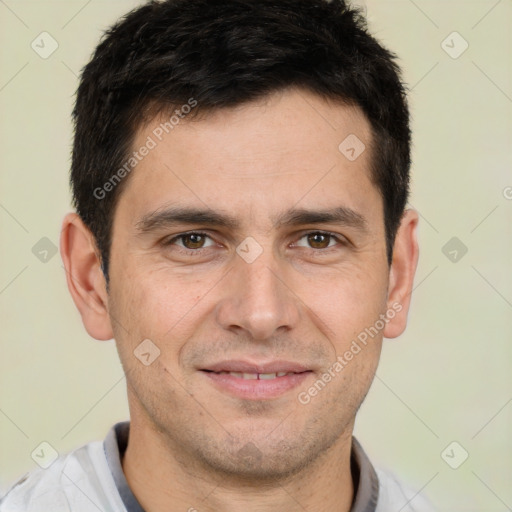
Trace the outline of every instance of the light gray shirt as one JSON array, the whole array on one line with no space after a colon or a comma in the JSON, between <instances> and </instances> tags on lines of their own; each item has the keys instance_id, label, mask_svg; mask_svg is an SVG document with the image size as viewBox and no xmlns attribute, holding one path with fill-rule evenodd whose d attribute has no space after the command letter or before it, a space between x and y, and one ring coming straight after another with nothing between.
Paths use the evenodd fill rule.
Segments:
<instances>
[{"instance_id":1,"label":"light gray shirt","mask_svg":"<svg viewBox=\"0 0 512 512\"><path fill-rule=\"evenodd\" d=\"M130 422L126 421L115 424L109 431L104 441L94 441L58 458L46 469L39 468L25 475L17 481L0 501L0 512L146 512L137 500L129 486L123 472L121 462L128 443ZM419 493L400 482L388 471L374 468L356 438L352 436L351 468L354 485L354 499L350 512L424 512L434 512L429 502Z\"/></svg>"}]
</instances>

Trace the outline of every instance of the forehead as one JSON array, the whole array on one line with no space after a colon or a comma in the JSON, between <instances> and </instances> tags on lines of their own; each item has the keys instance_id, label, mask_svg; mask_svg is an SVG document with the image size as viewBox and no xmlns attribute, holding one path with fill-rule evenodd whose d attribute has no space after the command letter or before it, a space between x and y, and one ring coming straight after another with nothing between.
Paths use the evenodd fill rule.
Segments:
<instances>
[{"instance_id":1,"label":"forehead","mask_svg":"<svg viewBox=\"0 0 512 512\"><path fill-rule=\"evenodd\" d=\"M119 207L135 224L145 215L165 206L200 206L204 209L228 211L253 223L266 216L269 222L281 212L295 205L304 208L321 206L332 208L342 206L356 211L367 208L369 200L379 200L380 195L370 179L370 161L371 130L366 117L357 107L331 103L303 90L280 91L260 101L215 111L210 114L187 118L185 108L179 117L174 114L157 116L139 129L132 148L134 152L146 146L151 148L137 164L120 199Z\"/></svg>"}]
</instances>

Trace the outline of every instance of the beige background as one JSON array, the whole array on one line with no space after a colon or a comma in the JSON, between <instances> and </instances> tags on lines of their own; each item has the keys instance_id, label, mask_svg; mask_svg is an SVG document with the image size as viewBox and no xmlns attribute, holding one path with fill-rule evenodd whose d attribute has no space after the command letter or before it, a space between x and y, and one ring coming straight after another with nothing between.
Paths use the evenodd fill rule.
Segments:
<instances>
[{"instance_id":1,"label":"beige background","mask_svg":"<svg viewBox=\"0 0 512 512\"><path fill-rule=\"evenodd\" d=\"M386 466L427 494L442 511L504 511L512 508L512 376L512 269L512 156L512 2L491 0L437 1L424 0L366 1L372 32L401 56L406 80L411 87L414 140L413 193L410 203L421 213L420 239L421 253L408 330L399 340L386 340L379 372L356 423L356 434L375 464ZM31 250L44 236L58 246L61 219L70 208L68 177L71 136L70 114L79 71L87 61L102 31L120 15L137 5L138 1L21 1L0 1L0 138L1 142L0 223L0 300L1 322L0 398L0 495L5 492L13 481L36 466L30 454L44 440L62 454L94 439L102 439L112 423L128 418L124 377L113 342L97 342L88 336L69 296L59 253L42 263ZM470 454L458 469L450 468L440 454L454 440ZM44 60L30 46L42 31L50 33L60 47ZM456 60L443 51L442 42L456 30L470 47ZM457 262L451 262L441 249L454 236L469 249ZM445 43L452 54L462 49L463 39L451 35ZM452 464L460 460L461 447L449 453Z\"/></svg>"}]
</instances>

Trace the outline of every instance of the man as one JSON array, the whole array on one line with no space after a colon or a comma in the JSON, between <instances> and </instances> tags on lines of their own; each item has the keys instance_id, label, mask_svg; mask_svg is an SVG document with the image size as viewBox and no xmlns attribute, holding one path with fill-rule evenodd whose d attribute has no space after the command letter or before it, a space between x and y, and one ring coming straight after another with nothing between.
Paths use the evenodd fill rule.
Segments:
<instances>
[{"instance_id":1,"label":"man","mask_svg":"<svg viewBox=\"0 0 512 512\"><path fill-rule=\"evenodd\" d=\"M101 341L114 338L126 376L131 421L115 424L103 442L92 442L60 458L47 469L30 473L14 486L0 504L1 512L28 511L250 511L378 512L431 510L424 498L381 469L375 469L352 433L356 414L370 386L379 360L383 337L394 338L404 332L418 256L416 212L405 209L409 188L410 136L407 102L394 57L368 34L363 18L341 0L169 0L143 4L110 29L82 73L74 112L75 132L71 177L76 213L67 214L62 225L61 248L68 286L89 335Z\"/></svg>"}]
</instances>

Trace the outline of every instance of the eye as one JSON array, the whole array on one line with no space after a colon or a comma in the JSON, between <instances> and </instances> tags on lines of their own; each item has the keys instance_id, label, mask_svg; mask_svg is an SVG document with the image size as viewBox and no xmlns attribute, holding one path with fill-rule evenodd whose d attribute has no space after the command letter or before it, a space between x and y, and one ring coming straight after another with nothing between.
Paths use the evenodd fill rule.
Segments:
<instances>
[{"instance_id":1,"label":"eye","mask_svg":"<svg viewBox=\"0 0 512 512\"><path fill-rule=\"evenodd\" d=\"M179 248L190 251L198 251L205 248L209 247L214 244L213 240L205 233L201 232L191 232L178 235L169 240L164 243L164 246L175 245ZM207 238L212 242L211 245L207 246L204 245ZM181 241L181 245L175 242Z\"/></svg>"},{"instance_id":2,"label":"eye","mask_svg":"<svg viewBox=\"0 0 512 512\"><path fill-rule=\"evenodd\" d=\"M203 249L205 250L216 245L212 239L207 233L201 232L180 233L169 240L163 242L163 246L173 246L177 251L187 254L201 253ZM298 247L302 247L315 250L317 252L327 252L337 246L345 246L347 243L344 238L329 232L317 231L306 233L299 238L299 242L293 244ZM305 243L301 243L300 240L305 240ZM205 244L209 241L208 245Z\"/></svg>"},{"instance_id":3,"label":"eye","mask_svg":"<svg viewBox=\"0 0 512 512\"><path fill-rule=\"evenodd\" d=\"M345 245L344 240L337 236L328 232L317 231L304 234L299 240L306 239L306 243L310 245L302 245L298 243L296 244L297 246L308 247L314 249L322 250L329 249L338 245ZM331 246L330 242L335 242Z\"/></svg>"}]
</instances>

